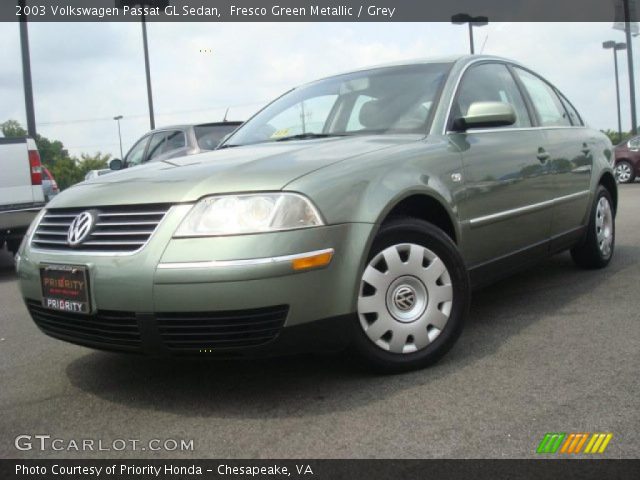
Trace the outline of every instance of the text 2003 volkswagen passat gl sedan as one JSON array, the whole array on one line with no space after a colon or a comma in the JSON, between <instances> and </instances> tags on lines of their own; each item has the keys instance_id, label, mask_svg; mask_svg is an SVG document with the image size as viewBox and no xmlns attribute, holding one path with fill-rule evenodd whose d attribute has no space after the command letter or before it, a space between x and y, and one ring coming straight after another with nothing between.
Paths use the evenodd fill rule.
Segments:
<instances>
[{"instance_id":1,"label":"text 2003 volkswagen passat gl sedan","mask_svg":"<svg viewBox=\"0 0 640 480\"><path fill-rule=\"evenodd\" d=\"M612 146L604 135L587 127L568 99L544 79L519 64L494 57L473 56L375 68L323 79L289 91L254 116L216 151L128 169L78 185L56 197L34 223L17 257L22 292L31 315L41 330L52 337L96 348L152 354L260 355L308 350L335 350L350 344L372 365L388 371L422 367L442 356L458 338L468 311L471 288L540 258L569 248L577 264L591 268L605 267L613 255L617 192L612 170Z\"/></svg>"}]
</instances>

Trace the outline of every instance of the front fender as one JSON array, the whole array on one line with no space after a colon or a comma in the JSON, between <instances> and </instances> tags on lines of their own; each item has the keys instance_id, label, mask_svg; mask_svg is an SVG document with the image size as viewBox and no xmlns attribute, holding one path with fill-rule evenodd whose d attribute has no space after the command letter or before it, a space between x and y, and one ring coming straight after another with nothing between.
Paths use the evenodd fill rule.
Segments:
<instances>
[{"instance_id":1,"label":"front fender","mask_svg":"<svg viewBox=\"0 0 640 480\"><path fill-rule=\"evenodd\" d=\"M458 214L458 201L464 193L464 182L454 180L454 174L462 174L462 159L458 149L443 137L429 138L406 144L335 164L319 170L298 179L286 186L286 190L298 191L312 199L330 224L349 223L380 223L398 203L412 195L426 195L439 202L447 211L455 225Z\"/></svg>"}]
</instances>

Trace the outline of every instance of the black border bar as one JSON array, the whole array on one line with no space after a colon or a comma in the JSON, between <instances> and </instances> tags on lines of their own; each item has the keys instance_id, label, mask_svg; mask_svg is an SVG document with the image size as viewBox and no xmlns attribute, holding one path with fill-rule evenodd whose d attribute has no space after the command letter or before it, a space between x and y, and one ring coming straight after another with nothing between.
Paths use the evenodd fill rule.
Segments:
<instances>
[{"instance_id":1,"label":"black border bar","mask_svg":"<svg viewBox=\"0 0 640 480\"><path fill-rule=\"evenodd\" d=\"M390 479L413 480L464 480L577 479L583 480L636 479L640 469L640 459L632 460L593 459L585 460L573 459L472 460L186 460L6 460L0 460L0 478L7 480L14 479L69 480L99 479L104 480L161 479L205 480L214 479L272 479L355 480L359 479L374 480ZM99 477L95 473L53 474L54 466L66 468L102 468ZM161 469L159 474L122 470L122 466L136 468L153 467ZM248 474L247 467L265 467L264 473ZM38 469L47 473L24 473L23 466L34 471ZM233 474L233 467L246 469ZM277 473L272 472L275 466L279 469ZM117 473L109 474L111 467ZM283 473L285 467L290 475Z\"/></svg>"},{"instance_id":2,"label":"black border bar","mask_svg":"<svg viewBox=\"0 0 640 480\"><path fill-rule=\"evenodd\" d=\"M638 0L389 0L118 0L1 0L0 5L0 21L20 21L22 12L30 22L58 22L91 21L96 22L139 21L143 12L147 21L178 22L182 21L215 22L413 22L439 21L450 22L453 15L464 13L476 16L487 16L490 22L558 22L562 21L583 22L611 22L624 20L623 1L631 2L630 21L638 21ZM132 5L141 3L148 5L144 12ZM20 8L21 2L26 4L24 8Z\"/></svg>"}]
</instances>

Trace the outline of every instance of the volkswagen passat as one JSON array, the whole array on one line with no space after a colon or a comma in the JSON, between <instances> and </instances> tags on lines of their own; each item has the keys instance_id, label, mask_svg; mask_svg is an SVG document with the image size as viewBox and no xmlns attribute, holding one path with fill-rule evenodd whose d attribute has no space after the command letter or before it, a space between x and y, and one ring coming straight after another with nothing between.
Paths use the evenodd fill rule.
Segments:
<instances>
[{"instance_id":1,"label":"volkswagen passat","mask_svg":"<svg viewBox=\"0 0 640 480\"><path fill-rule=\"evenodd\" d=\"M569 249L577 265L593 269L608 265L614 250L617 191L612 169L612 146L603 134L587 127L570 101L545 79L517 63L495 57L473 56L373 68L320 80L289 91L254 116L214 152L163 161L101 177L72 188L57 196L34 222L17 258L22 293L32 318L43 332L58 339L101 349L164 355L252 355L338 349L350 345L372 365L388 372L426 366L450 349L463 328L472 289L549 255Z\"/></svg>"}]
</instances>

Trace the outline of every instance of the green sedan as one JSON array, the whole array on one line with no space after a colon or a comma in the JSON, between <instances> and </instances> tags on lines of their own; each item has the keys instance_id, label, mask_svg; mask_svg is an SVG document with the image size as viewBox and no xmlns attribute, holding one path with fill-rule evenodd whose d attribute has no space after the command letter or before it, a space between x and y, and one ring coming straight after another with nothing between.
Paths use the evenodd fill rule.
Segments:
<instances>
[{"instance_id":1,"label":"green sedan","mask_svg":"<svg viewBox=\"0 0 640 480\"><path fill-rule=\"evenodd\" d=\"M34 221L16 257L22 294L33 320L44 333L61 340L100 349L156 355L225 357L267 355L352 348L370 365L382 371L402 371L432 364L450 349L463 329L472 290L557 252L570 250L575 263L586 268L603 268L610 262L614 249L617 190L612 168L612 146L603 134L586 126L571 102L548 81L516 62L490 56L466 56L372 68L327 78L295 88L275 100L237 130L216 151L127 169L82 183L58 195Z\"/></svg>"}]
</instances>

